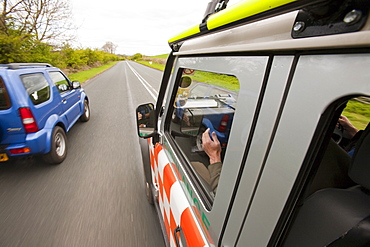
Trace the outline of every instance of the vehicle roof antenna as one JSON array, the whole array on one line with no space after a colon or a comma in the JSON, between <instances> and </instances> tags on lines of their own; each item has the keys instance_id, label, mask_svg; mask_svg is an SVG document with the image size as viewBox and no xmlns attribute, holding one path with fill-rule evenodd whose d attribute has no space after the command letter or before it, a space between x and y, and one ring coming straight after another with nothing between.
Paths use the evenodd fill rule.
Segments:
<instances>
[{"instance_id":1,"label":"vehicle roof antenna","mask_svg":"<svg viewBox=\"0 0 370 247\"><path fill-rule=\"evenodd\" d=\"M203 17L202 23L205 23L209 16L226 8L229 0L212 0L212 1L208 3L207 8Z\"/></svg>"}]
</instances>

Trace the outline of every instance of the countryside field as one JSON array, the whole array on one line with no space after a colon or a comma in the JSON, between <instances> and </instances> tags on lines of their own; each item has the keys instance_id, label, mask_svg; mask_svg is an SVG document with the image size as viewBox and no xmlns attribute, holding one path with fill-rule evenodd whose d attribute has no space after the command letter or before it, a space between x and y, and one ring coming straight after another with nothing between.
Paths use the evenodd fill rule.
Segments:
<instances>
[{"instance_id":1,"label":"countryside field","mask_svg":"<svg viewBox=\"0 0 370 247\"><path fill-rule=\"evenodd\" d=\"M356 128L360 129L364 129L370 121L370 104L354 100L350 100L347 104L347 106L343 112L343 116L344 114L351 122Z\"/></svg>"}]
</instances>

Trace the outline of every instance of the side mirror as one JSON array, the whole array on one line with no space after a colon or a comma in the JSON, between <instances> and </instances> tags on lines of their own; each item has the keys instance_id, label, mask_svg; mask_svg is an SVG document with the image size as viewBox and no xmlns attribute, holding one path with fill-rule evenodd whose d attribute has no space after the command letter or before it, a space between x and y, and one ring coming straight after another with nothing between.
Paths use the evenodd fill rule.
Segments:
<instances>
[{"instance_id":1,"label":"side mirror","mask_svg":"<svg viewBox=\"0 0 370 247\"><path fill-rule=\"evenodd\" d=\"M192 79L188 76L184 76L181 78L180 87L181 88L187 88L191 85L192 81Z\"/></svg>"},{"instance_id":2,"label":"side mirror","mask_svg":"<svg viewBox=\"0 0 370 247\"><path fill-rule=\"evenodd\" d=\"M81 87L80 82L78 81L73 81L72 84L73 89L76 89Z\"/></svg>"},{"instance_id":3,"label":"side mirror","mask_svg":"<svg viewBox=\"0 0 370 247\"><path fill-rule=\"evenodd\" d=\"M136 112L137 128L139 137L144 137L153 134L155 130L154 128L155 126L155 113L154 106L151 102L147 104L139 105L136 110Z\"/></svg>"},{"instance_id":4,"label":"side mirror","mask_svg":"<svg viewBox=\"0 0 370 247\"><path fill-rule=\"evenodd\" d=\"M177 92L176 99L176 101L174 105L175 108L183 107L186 103L188 99L190 89L189 88L192 82L192 79L188 76L183 76L181 79L180 86Z\"/></svg>"}]
</instances>

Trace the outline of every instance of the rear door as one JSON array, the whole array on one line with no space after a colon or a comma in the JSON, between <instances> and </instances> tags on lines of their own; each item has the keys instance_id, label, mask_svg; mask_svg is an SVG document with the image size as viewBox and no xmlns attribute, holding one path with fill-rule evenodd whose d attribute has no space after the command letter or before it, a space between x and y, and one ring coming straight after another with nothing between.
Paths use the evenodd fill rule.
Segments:
<instances>
[{"instance_id":1,"label":"rear door","mask_svg":"<svg viewBox=\"0 0 370 247\"><path fill-rule=\"evenodd\" d=\"M43 128L48 118L48 116L59 110L53 103L53 97L51 92L51 88L43 72L34 72L28 73L30 70L21 69L9 72L9 76L11 79L11 83L6 83L1 78L2 88L2 100L2 108L0 111L2 137L1 139L1 143L7 145L12 144L14 145L24 143L27 137L26 131L24 128L21 117L20 118L19 108L26 107L30 109L39 129Z\"/></svg>"},{"instance_id":2,"label":"rear door","mask_svg":"<svg viewBox=\"0 0 370 247\"><path fill-rule=\"evenodd\" d=\"M225 246L275 246L282 235L283 230L287 225L288 219L294 219L293 208L299 198L304 199L310 188L309 182L306 190L302 190L306 178L310 172L314 177L316 172L309 170L316 165L320 164L323 152L319 148L323 146L327 147L330 137L325 139L324 131L334 127L339 116L335 114L338 110L342 110L348 100L357 96L368 96L370 92L370 75L369 70L370 58L369 54L315 54L296 57L290 79L282 92L283 98L277 104L279 110L271 133L268 133L269 139L266 148L261 148L258 138L254 137L245 165L246 169L240 184L246 183L252 173L247 167L252 167L257 163L261 163L253 193L253 198L240 213L231 212L230 219L242 218L243 223L235 235L226 243L227 238L235 229L226 228L225 241ZM261 108L260 119L257 123L256 133L259 129L265 132L267 128L262 128L266 122L271 122L268 117L273 106L267 94ZM248 158L260 153L261 160L257 162ZM246 185L238 190L237 194L246 195L244 189ZM306 236L304 229L301 236L294 237L303 241ZM267 85L271 85L277 82L271 76ZM302 205L302 201L296 205L296 211ZM331 175L332 171L328 171L326 176ZM275 230L275 237L271 238ZM237 242L232 242L233 237ZM324 231L319 235L325 235Z\"/></svg>"},{"instance_id":3,"label":"rear door","mask_svg":"<svg viewBox=\"0 0 370 247\"><path fill-rule=\"evenodd\" d=\"M17 137L24 137L24 134L20 135L15 135L16 133L20 133L22 129L22 124L19 117L17 111L12 110L12 103L9 94L9 92L2 77L0 75L0 162L9 160L5 150L7 144L12 143L17 140ZM15 133L12 135L10 134Z\"/></svg>"}]
</instances>

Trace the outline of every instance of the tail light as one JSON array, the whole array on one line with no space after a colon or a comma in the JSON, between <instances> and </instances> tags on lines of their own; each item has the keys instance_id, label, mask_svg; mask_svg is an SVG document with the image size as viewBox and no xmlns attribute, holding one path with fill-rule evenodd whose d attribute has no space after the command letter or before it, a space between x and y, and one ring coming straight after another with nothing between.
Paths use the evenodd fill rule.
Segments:
<instances>
[{"instance_id":1,"label":"tail light","mask_svg":"<svg viewBox=\"0 0 370 247\"><path fill-rule=\"evenodd\" d=\"M20 115L25 129L26 133L33 133L38 131L39 130L36 122L33 115L31 110L27 107L23 108L19 108Z\"/></svg>"},{"instance_id":2,"label":"tail light","mask_svg":"<svg viewBox=\"0 0 370 247\"><path fill-rule=\"evenodd\" d=\"M225 132L226 130L229 119L230 116L225 114L222 118L219 126L218 129L219 132Z\"/></svg>"},{"instance_id":3,"label":"tail light","mask_svg":"<svg viewBox=\"0 0 370 247\"><path fill-rule=\"evenodd\" d=\"M31 151L31 149L27 147L24 148L10 149L9 152L14 155L17 154L30 153Z\"/></svg>"}]
</instances>

